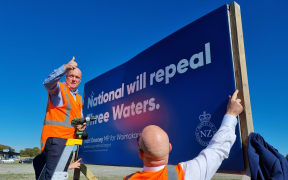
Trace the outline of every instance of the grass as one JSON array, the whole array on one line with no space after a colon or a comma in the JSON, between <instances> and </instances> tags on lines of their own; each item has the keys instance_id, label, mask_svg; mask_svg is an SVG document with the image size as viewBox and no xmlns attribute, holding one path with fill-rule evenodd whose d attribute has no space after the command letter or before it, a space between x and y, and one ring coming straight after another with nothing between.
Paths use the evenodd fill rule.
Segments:
<instances>
[{"instance_id":1,"label":"grass","mask_svg":"<svg viewBox=\"0 0 288 180\"><path fill-rule=\"evenodd\" d=\"M0 174L1 178L0 179L3 180L35 180L35 175L33 174ZM115 176L105 177L101 176L103 177L98 177L98 180L119 180L123 179L123 177ZM83 176L81 176L80 179L87 179ZM73 179L70 175L69 178L69 180L72 180Z\"/></svg>"},{"instance_id":2,"label":"grass","mask_svg":"<svg viewBox=\"0 0 288 180\"><path fill-rule=\"evenodd\" d=\"M123 178L123 176L108 175L103 175L99 176L95 176L99 179L97 180L122 180ZM87 179L81 172L80 179L83 180L85 179L85 180ZM69 180L73 180L73 174L70 174L69 172Z\"/></svg>"},{"instance_id":3,"label":"grass","mask_svg":"<svg viewBox=\"0 0 288 180\"><path fill-rule=\"evenodd\" d=\"M33 174L0 174L1 178L0 179L3 180L33 180L35 179L35 175ZM121 176L100 176L99 175L98 180L121 180L124 178ZM238 180L243 178L237 177L233 177L233 175L231 176L226 176L215 177L211 179L214 180ZM83 179L88 179L81 174L80 179L85 180ZM69 180L73 180L72 174L69 174Z\"/></svg>"},{"instance_id":4,"label":"grass","mask_svg":"<svg viewBox=\"0 0 288 180\"><path fill-rule=\"evenodd\" d=\"M33 174L0 174L1 178L0 179L3 180L35 180L35 175ZM102 176L98 177L98 180L120 180L124 178L120 176L112 176L106 177L108 176L104 177L106 176ZM73 179L73 175L71 174L69 174L69 180L72 180ZM81 174L80 179L88 179L86 178L82 175Z\"/></svg>"},{"instance_id":5,"label":"grass","mask_svg":"<svg viewBox=\"0 0 288 180\"><path fill-rule=\"evenodd\" d=\"M14 163L12 164L0 164L0 180L35 180L34 170L32 164L24 164ZM99 180L121 180L127 175L138 170L137 168L118 167L105 166L93 165L88 165L88 167L98 179ZM211 179L213 180L238 180L243 179L241 175L225 174L220 173L218 174ZM73 171L69 171L69 180L73 180ZM81 172L80 179L83 180L87 179Z\"/></svg>"},{"instance_id":6,"label":"grass","mask_svg":"<svg viewBox=\"0 0 288 180\"><path fill-rule=\"evenodd\" d=\"M35 179L35 175L33 174L1 174L1 180L33 180Z\"/></svg>"}]
</instances>

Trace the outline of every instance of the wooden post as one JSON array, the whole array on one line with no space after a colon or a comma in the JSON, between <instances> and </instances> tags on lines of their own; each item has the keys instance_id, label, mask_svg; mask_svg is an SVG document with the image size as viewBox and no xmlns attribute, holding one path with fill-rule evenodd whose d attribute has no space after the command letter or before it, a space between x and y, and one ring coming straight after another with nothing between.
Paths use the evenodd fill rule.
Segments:
<instances>
[{"instance_id":1,"label":"wooden post","mask_svg":"<svg viewBox=\"0 0 288 180\"><path fill-rule=\"evenodd\" d=\"M250 100L248 83L248 79L246 65L246 60L245 55L242 25L240 7L236 2L232 2L229 6L230 27L231 32L232 46L234 66L234 70L236 83L236 88L239 89L239 96L242 100L242 104L244 108L244 112L240 114L239 118L240 124L242 144L243 149L244 161L247 176L250 175L250 171L248 159L248 154L247 150L248 146L248 138L250 133L254 131L252 117L251 107Z\"/></svg>"},{"instance_id":2,"label":"wooden post","mask_svg":"<svg viewBox=\"0 0 288 180\"><path fill-rule=\"evenodd\" d=\"M80 170L83 173L88 180L98 180L98 178L89 170L85 164L81 164L80 169L74 169L74 171L73 180L79 180L80 178ZM74 160L75 161L77 161L78 160L79 146L78 144L77 149L75 153Z\"/></svg>"},{"instance_id":3,"label":"wooden post","mask_svg":"<svg viewBox=\"0 0 288 180\"><path fill-rule=\"evenodd\" d=\"M74 169L74 171L73 180L79 180L80 178L80 169ZM77 149L75 153L74 160L75 161L79 160L78 159L79 146L77 146Z\"/></svg>"}]
</instances>

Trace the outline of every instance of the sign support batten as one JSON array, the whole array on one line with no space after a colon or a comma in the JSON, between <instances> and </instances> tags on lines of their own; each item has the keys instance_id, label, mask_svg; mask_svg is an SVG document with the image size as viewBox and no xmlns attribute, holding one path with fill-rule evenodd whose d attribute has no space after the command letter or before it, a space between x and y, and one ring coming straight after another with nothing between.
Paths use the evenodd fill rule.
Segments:
<instances>
[{"instance_id":1,"label":"sign support batten","mask_svg":"<svg viewBox=\"0 0 288 180\"><path fill-rule=\"evenodd\" d=\"M236 2L232 2L229 6L230 25L232 45L233 57L234 69L236 84L236 88L239 89L239 98L242 99L242 104L244 108L244 112L240 114L239 119L243 149L244 164L245 166L247 176L251 173L249 171L248 152L247 153L248 146L248 142L249 134L254 131L253 124L251 107L249 91L248 80L245 52L243 36L242 25L240 6Z\"/></svg>"}]
</instances>

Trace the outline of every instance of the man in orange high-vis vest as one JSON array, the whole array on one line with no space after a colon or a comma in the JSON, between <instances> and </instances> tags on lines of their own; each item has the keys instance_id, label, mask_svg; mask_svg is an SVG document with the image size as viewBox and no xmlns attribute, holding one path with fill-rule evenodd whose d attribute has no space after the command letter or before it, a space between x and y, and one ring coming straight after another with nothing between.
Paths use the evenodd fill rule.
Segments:
<instances>
[{"instance_id":1,"label":"man in orange high-vis vest","mask_svg":"<svg viewBox=\"0 0 288 180\"><path fill-rule=\"evenodd\" d=\"M77 64L74 56L71 61L66 64L62 65L60 68L56 69L47 77L43 83L49 94L45 118L41 136L41 149L42 153L34 158L33 164L37 180L45 164L45 179L51 179L57 164L64 149L66 141L71 138L75 138L75 128L82 131L86 129L86 124L74 126L70 124L74 118L82 118L82 97L78 93L78 87L81 81L81 72L79 68L77 68ZM65 82L59 82L59 80L66 74ZM80 162L78 161L77 167L79 167ZM68 163L65 170L67 170L69 163ZM75 167L75 164L74 164L70 167Z\"/></svg>"},{"instance_id":2,"label":"man in orange high-vis vest","mask_svg":"<svg viewBox=\"0 0 288 180\"><path fill-rule=\"evenodd\" d=\"M237 122L236 118L243 110L240 99L237 98L238 90L236 90L232 96L229 96L229 101L226 113L224 116L222 123L219 129L215 134L207 147L195 158L186 162L182 162L175 166L168 165L169 154L172 149L167 133L159 127L154 125L150 125L144 128L138 139L139 152L139 156L142 160L144 165L143 171L134 173L124 178L124 180L175 180L210 180L216 172L224 159L228 157L230 150L236 139L235 130Z\"/></svg>"}]
</instances>

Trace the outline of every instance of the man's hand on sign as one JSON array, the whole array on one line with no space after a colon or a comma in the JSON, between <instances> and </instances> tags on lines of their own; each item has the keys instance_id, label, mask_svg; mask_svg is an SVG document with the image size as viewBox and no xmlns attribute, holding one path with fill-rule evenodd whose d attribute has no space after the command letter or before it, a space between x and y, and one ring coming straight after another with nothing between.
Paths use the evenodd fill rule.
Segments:
<instances>
[{"instance_id":1,"label":"man's hand on sign","mask_svg":"<svg viewBox=\"0 0 288 180\"><path fill-rule=\"evenodd\" d=\"M77 63L75 60L75 59L74 55L73 57L68 63L64 65L64 69L67 70L71 70L76 69L78 64Z\"/></svg>"},{"instance_id":2,"label":"man's hand on sign","mask_svg":"<svg viewBox=\"0 0 288 180\"><path fill-rule=\"evenodd\" d=\"M241 104L241 99L238 99L237 96L239 91L238 89L233 93L232 98L229 94L229 102L227 108L226 114L230 114L234 116L238 116L243 110L243 106Z\"/></svg>"},{"instance_id":3,"label":"man's hand on sign","mask_svg":"<svg viewBox=\"0 0 288 180\"><path fill-rule=\"evenodd\" d=\"M82 159L81 158L79 159L78 160L74 162L69 165L68 169L71 170L76 168L79 169L81 165L81 161Z\"/></svg>"}]
</instances>

